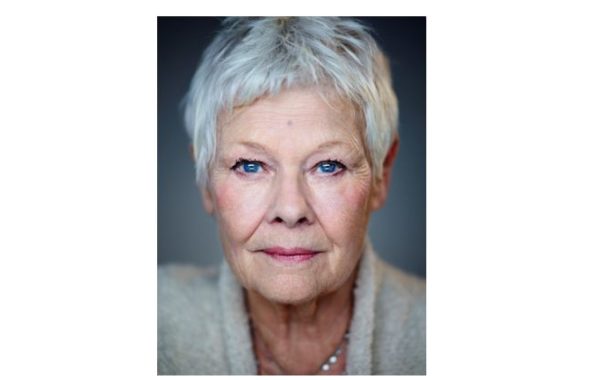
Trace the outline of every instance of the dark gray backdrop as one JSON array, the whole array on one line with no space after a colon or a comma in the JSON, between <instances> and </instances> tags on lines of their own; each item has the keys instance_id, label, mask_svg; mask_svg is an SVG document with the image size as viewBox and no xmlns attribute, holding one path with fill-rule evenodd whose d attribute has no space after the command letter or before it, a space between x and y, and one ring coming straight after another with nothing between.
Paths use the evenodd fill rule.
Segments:
<instances>
[{"instance_id":1,"label":"dark gray backdrop","mask_svg":"<svg viewBox=\"0 0 615 380\"><path fill-rule=\"evenodd\" d=\"M222 259L222 251L219 243L216 224L203 210L195 179L194 168L188 151L189 139L184 129L179 104L188 89L191 78L198 64L202 52L212 38L222 18L200 17L160 17L158 21L158 251L158 263L179 262L207 265L217 263ZM369 232L373 245L384 260L409 272L425 277L426 204L425 163L426 21L424 17L391 17L387 18L359 18L373 28L375 36L381 47L390 58L394 85L399 100L400 116L400 149L394 168L389 198L384 208L372 215Z\"/></svg>"}]
</instances>

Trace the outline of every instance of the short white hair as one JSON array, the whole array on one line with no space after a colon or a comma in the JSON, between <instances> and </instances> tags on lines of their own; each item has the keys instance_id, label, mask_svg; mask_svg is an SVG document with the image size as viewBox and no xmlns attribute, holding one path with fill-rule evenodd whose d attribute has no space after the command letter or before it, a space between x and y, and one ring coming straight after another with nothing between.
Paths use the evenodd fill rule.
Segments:
<instances>
[{"instance_id":1,"label":"short white hair","mask_svg":"<svg viewBox=\"0 0 615 380\"><path fill-rule=\"evenodd\" d=\"M185 99L185 124L193 144L197 182L204 187L207 183L209 170L215 154L218 123L220 115L237 107L248 105L263 96L274 95L285 89L296 87L332 88L337 95L353 103L358 109L365 124L364 136L375 178L381 178L385 156L397 134L398 114L397 99L393 89L388 61L365 25L351 18L327 17L296 17L252 18L234 17L223 20L221 29L204 52Z\"/></svg>"}]
</instances>

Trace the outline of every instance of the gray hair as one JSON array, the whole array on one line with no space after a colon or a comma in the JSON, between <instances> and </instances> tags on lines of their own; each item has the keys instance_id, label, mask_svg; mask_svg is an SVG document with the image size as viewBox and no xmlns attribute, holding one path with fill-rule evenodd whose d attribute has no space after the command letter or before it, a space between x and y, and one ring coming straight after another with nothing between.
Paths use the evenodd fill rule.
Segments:
<instances>
[{"instance_id":1,"label":"gray hair","mask_svg":"<svg viewBox=\"0 0 615 380\"><path fill-rule=\"evenodd\" d=\"M352 102L358 109L365 124L364 134L375 178L381 178L384 158L397 133L398 115L397 99L392 86L388 61L369 32L368 28L356 20L347 18L325 17L242 18L226 18L222 23L222 28L205 51L185 99L185 121L194 149L197 182L203 186L207 184L209 169L215 155L217 124L222 113L244 105L248 105L264 95L274 95L287 88L315 86L319 88L332 88L337 95Z\"/></svg>"}]
</instances>

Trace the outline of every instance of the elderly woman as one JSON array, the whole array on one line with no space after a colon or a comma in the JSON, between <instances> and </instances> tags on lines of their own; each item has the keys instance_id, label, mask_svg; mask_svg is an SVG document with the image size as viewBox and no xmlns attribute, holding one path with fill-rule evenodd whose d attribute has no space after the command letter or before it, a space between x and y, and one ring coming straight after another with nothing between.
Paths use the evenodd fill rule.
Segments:
<instances>
[{"instance_id":1,"label":"elderly woman","mask_svg":"<svg viewBox=\"0 0 615 380\"><path fill-rule=\"evenodd\" d=\"M158 372L162 374L425 374L425 282L386 265L377 257L366 235L370 214L385 202L397 149L397 105L387 60L364 26L351 18L233 18L225 20L221 31L206 50L186 98L185 119L191 139L197 178L205 210L216 218L225 259L219 269L169 265L159 269L158 350Z\"/></svg>"}]
</instances>

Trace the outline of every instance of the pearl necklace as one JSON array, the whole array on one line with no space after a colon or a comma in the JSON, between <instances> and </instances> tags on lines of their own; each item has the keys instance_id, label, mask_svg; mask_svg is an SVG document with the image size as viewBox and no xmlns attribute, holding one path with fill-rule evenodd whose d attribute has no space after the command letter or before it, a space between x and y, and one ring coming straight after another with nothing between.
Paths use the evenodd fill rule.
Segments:
<instances>
[{"instance_id":1,"label":"pearl necklace","mask_svg":"<svg viewBox=\"0 0 615 380\"><path fill-rule=\"evenodd\" d=\"M335 351L320 367L321 371L326 372L330 371L332 367L331 366L338 362L338 358L342 352L342 348L343 344L347 342L349 338L349 332L346 332L341 343L338 346ZM346 374L344 370L344 375Z\"/></svg>"},{"instance_id":2,"label":"pearl necklace","mask_svg":"<svg viewBox=\"0 0 615 380\"><path fill-rule=\"evenodd\" d=\"M349 332L347 331L344 335L342 340L333 353L321 365L319 371L325 372L329 372L332 368L338 361L340 356L343 352L342 346L349 341ZM259 371L260 363L257 357L255 356L256 363L257 367L257 374ZM251 317L249 321L251 330L254 331L253 329ZM346 370L341 374L346 376ZM317 372L312 375L319 374Z\"/></svg>"}]
</instances>

